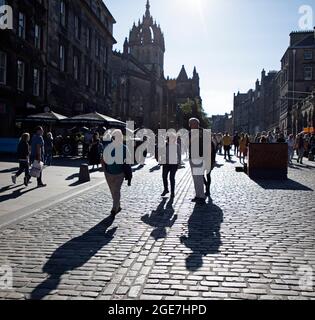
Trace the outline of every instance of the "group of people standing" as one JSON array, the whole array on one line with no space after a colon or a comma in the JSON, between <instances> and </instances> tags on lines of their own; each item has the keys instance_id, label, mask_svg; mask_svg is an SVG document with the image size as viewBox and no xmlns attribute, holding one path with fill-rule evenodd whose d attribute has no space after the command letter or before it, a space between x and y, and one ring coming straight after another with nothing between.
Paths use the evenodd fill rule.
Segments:
<instances>
[{"instance_id":1,"label":"group of people standing","mask_svg":"<svg viewBox=\"0 0 315 320\"><path fill-rule=\"evenodd\" d=\"M245 164L245 159L248 157L249 143L288 143L288 153L289 165L293 165L293 158L296 151L297 157L297 162L303 165L303 158L310 154L315 155L315 133L311 134L307 134L301 133L295 136L292 134L287 137L281 132L278 133L268 132L257 133L255 137L252 137L248 134L236 132L232 138L228 133L223 134L225 135L213 133L213 139L216 145L217 152L222 155L222 148L224 148L224 156L225 160L231 160L231 153L230 153L234 145L234 155L240 159L240 162Z\"/></svg>"},{"instance_id":2,"label":"group of people standing","mask_svg":"<svg viewBox=\"0 0 315 320\"><path fill-rule=\"evenodd\" d=\"M203 132L200 127L200 123L198 119L194 118L189 121L190 130L199 130L200 134L196 142L189 133L189 140L188 153L196 196L191 200L198 205L205 205L207 197L210 197L211 172L215 166L216 148L214 141L209 141L210 150L204 150L203 137ZM128 148L124 143L122 131L116 130L112 133L112 137L107 137L106 141L110 140L114 143L107 151L108 143L103 150L103 158L102 162L104 169L106 180L109 186L113 201L113 207L110 214L115 215L121 211L121 189L124 180L127 180L129 186L131 184L132 174L131 166L126 164L127 155L130 155ZM162 178L164 190L160 196L164 197L170 194L170 199L173 200L176 194L176 175L178 170L182 164L182 154L186 152L182 147L182 140L174 132L165 137L166 151L157 157L157 161L162 165ZM106 161L107 157L112 158L117 156L124 161L119 163L115 162L110 164ZM207 170L204 161L206 153L211 154L209 168L211 170ZM199 155L196 156L192 150L192 146L195 142L199 144Z\"/></svg>"},{"instance_id":3,"label":"group of people standing","mask_svg":"<svg viewBox=\"0 0 315 320\"><path fill-rule=\"evenodd\" d=\"M234 136L230 136L228 132L223 135L220 133L213 133L213 140L215 144L216 148L216 152L222 155L222 149L224 149L224 159L230 161L232 157L231 151L234 145L234 155L239 158L241 163L245 163L245 160L248 154L248 150L250 141L249 135L244 133L238 134L236 132Z\"/></svg>"}]
</instances>

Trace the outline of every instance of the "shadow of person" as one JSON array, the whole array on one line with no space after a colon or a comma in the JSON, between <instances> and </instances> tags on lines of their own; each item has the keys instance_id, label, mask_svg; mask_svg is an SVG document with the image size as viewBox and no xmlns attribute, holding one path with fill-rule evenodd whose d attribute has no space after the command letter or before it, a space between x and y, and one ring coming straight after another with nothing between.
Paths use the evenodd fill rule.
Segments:
<instances>
[{"instance_id":1,"label":"shadow of person","mask_svg":"<svg viewBox=\"0 0 315 320\"><path fill-rule=\"evenodd\" d=\"M159 171L161 169L161 165L157 164L159 165L157 165L150 169L150 173L152 173L156 171Z\"/></svg>"},{"instance_id":2,"label":"shadow of person","mask_svg":"<svg viewBox=\"0 0 315 320\"><path fill-rule=\"evenodd\" d=\"M156 210L152 211L151 215L147 214L141 218L142 222L143 222L155 228L152 232L151 235L156 241L165 238L167 235L167 228L171 228L177 220L177 215L174 215L173 200L172 198L166 205L167 199L163 198L162 202L159 205Z\"/></svg>"},{"instance_id":3,"label":"shadow of person","mask_svg":"<svg viewBox=\"0 0 315 320\"><path fill-rule=\"evenodd\" d=\"M183 235L180 239L182 244L193 251L186 259L186 269L192 271L196 271L203 266L203 257L208 256L206 255L219 253L219 249L221 245L221 237L220 230L223 219L223 213L221 209L210 201L210 202L203 206L196 205L188 222L188 237Z\"/></svg>"},{"instance_id":4,"label":"shadow of person","mask_svg":"<svg viewBox=\"0 0 315 320\"><path fill-rule=\"evenodd\" d=\"M82 266L94 256L100 250L111 242L118 227L108 230L115 220L112 216L110 216L94 227L82 235L71 240L60 247L55 251L44 266L42 271L50 275L47 279L36 287L31 294L31 299L35 300L39 300L43 298L58 287L62 275L69 271L73 270Z\"/></svg>"},{"instance_id":5,"label":"shadow of person","mask_svg":"<svg viewBox=\"0 0 315 320\"><path fill-rule=\"evenodd\" d=\"M0 196L0 202L2 202L10 200L16 199L24 195L37 189L39 189L36 187L32 188L25 191L25 187L21 187L21 188L14 190L11 194L3 195ZM9 190L11 190L10 188Z\"/></svg>"},{"instance_id":6,"label":"shadow of person","mask_svg":"<svg viewBox=\"0 0 315 320\"><path fill-rule=\"evenodd\" d=\"M139 165L135 168L132 169L134 173L135 172L142 170L145 166L145 164L141 164Z\"/></svg>"}]
</instances>

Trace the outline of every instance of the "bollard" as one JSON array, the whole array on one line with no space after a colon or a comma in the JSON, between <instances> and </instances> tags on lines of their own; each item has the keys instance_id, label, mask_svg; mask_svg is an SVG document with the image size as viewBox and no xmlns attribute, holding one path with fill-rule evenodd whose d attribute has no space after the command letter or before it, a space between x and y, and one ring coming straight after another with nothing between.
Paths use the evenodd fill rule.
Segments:
<instances>
[{"instance_id":1,"label":"bollard","mask_svg":"<svg viewBox=\"0 0 315 320\"><path fill-rule=\"evenodd\" d=\"M89 182L91 180L90 177L89 167L88 164L83 164L80 166L79 181L81 183Z\"/></svg>"}]
</instances>

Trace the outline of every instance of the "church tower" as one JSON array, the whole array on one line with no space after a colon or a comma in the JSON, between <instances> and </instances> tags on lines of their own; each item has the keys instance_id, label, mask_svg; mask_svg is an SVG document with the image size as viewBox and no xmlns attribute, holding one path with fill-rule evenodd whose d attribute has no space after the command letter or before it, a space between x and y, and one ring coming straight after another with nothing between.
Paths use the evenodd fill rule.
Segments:
<instances>
[{"instance_id":1,"label":"church tower","mask_svg":"<svg viewBox=\"0 0 315 320\"><path fill-rule=\"evenodd\" d=\"M128 45L130 54L134 56L137 60L143 64L150 70L154 70L156 73L158 78L162 77L164 73L164 63L165 43L164 36L159 25L154 21L151 15L150 10L150 4L149 0L147 0L145 16L144 14L143 18L141 23L139 19L138 25L134 24L130 32Z\"/></svg>"}]
</instances>

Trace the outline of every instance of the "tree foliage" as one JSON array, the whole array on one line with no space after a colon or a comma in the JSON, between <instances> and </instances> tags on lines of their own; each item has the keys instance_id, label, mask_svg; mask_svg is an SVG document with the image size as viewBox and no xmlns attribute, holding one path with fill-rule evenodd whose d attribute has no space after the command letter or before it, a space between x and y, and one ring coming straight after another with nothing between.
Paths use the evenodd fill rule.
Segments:
<instances>
[{"instance_id":1,"label":"tree foliage","mask_svg":"<svg viewBox=\"0 0 315 320\"><path fill-rule=\"evenodd\" d=\"M184 124L188 126L188 122L190 118L198 118L200 121L201 127L205 128L206 129L210 128L210 122L205 111L204 111L201 100L198 98L194 98L196 99L189 99L184 103L180 105L184 120Z\"/></svg>"}]
</instances>

